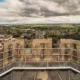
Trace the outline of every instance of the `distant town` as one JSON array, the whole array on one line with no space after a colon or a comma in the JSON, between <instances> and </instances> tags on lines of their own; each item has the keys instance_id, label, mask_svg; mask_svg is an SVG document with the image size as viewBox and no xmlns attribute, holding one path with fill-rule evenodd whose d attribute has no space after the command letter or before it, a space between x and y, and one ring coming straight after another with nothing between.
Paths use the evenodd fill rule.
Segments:
<instances>
[{"instance_id":1,"label":"distant town","mask_svg":"<svg viewBox=\"0 0 80 80\"><path fill-rule=\"evenodd\" d=\"M80 40L80 25L75 25L67 24L63 24L57 25L59 24L55 25L43 25L45 24L41 25L36 25L38 24L34 25L36 24L32 25L1 25L0 28L0 38L5 38L6 39L11 37L12 38L17 38L18 39L19 38L24 39L25 43L25 47L28 48L32 47L31 44L32 40L38 38L44 38L45 39L52 38L52 39L54 43L54 44L61 39L69 39Z\"/></svg>"}]
</instances>

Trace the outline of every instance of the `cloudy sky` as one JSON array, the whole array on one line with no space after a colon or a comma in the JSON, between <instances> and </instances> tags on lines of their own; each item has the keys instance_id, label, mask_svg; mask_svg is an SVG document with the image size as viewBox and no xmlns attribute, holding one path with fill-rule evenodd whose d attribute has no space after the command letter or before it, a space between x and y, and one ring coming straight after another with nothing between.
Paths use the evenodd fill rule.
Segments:
<instances>
[{"instance_id":1,"label":"cloudy sky","mask_svg":"<svg viewBox=\"0 0 80 80\"><path fill-rule=\"evenodd\" d=\"M80 0L0 0L0 24L7 24L7 23L11 24L22 23L20 24L25 23L54 23L58 22L56 23L63 22L80 22Z\"/></svg>"}]
</instances>

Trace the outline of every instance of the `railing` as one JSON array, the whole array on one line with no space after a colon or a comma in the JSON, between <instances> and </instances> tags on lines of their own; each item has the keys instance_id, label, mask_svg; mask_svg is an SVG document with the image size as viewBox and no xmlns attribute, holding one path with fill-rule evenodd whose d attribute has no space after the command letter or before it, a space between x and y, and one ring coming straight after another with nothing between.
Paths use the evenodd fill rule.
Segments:
<instances>
[{"instance_id":1,"label":"railing","mask_svg":"<svg viewBox=\"0 0 80 80\"><path fill-rule=\"evenodd\" d=\"M5 71L6 70L7 70L13 67L67 67L71 66L71 67L75 68L80 71L80 50L70 49L72 48L29 48L25 49L27 48L22 49L18 48L19 49L13 49L8 51L0 52L0 73Z\"/></svg>"}]
</instances>

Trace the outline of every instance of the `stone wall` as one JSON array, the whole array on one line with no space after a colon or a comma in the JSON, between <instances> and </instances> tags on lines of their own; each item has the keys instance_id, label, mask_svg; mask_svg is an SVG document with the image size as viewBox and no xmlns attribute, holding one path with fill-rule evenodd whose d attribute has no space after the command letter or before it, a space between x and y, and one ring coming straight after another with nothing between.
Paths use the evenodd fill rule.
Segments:
<instances>
[{"instance_id":1,"label":"stone wall","mask_svg":"<svg viewBox=\"0 0 80 80\"><path fill-rule=\"evenodd\" d=\"M13 38L9 40L4 40L2 41L3 45L3 51L0 52L3 52L3 56L4 62L3 60L3 65L10 64L10 63L15 61L16 60L15 57L16 54L24 54L24 49L23 51L24 45L24 39L18 38ZM18 47L18 45L19 45L19 46ZM17 48L19 49L16 49ZM20 48L21 48L21 49L20 50ZM20 58L21 60L21 57ZM1 62L2 62L2 61L1 60Z\"/></svg>"},{"instance_id":2,"label":"stone wall","mask_svg":"<svg viewBox=\"0 0 80 80\"><path fill-rule=\"evenodd\" d=\"M74 61L74 60L80 61L80 59L77 59L76 57L80 57L80 51L79 51L80 50L80 41L79 40L73 40L73 39L60 39L60 44L59 45L60 45L60 48L63 48L63 49L61 50L61 54L69 54L72 55L72 57L67 57L67 60L69 60L72 59ZM65 56L62 57L62 60L66 60L66 57ZM67 48L67 49L64 49L64 48ZM77 51L78 50L78 51ZM73 57L74 56L74 57ZM72 58L73 58L73 59Z\"/></svg>"},{"instance_id":3,"label":"stone wall","mask_svg":"<svg viewBox=\"0 0 80 80\"><path fill-rule=\"evenodd\" d=\"M38 56L33 59L36 60L34 59L40 60L46 60L50 58L46 58L48 57L43 55L46 54L50 54L51 52L51 50L46 48L52 48L52 39L50 38L47 39L33 39L32 44L32 48L33 48L35 49L31 52L34 54L36 53L37 54L41 54L41 56ZM37 48L39 49L36 49Z\"/></svg>"}]
</instances>

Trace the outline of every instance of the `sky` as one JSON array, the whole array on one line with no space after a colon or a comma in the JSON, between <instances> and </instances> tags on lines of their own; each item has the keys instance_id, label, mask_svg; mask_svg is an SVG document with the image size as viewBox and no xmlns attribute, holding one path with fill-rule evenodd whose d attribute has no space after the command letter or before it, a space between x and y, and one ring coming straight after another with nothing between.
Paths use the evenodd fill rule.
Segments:
<instances>
[{"instance_id":1,"label":"sky","mask_svg":"<svg viewBox=\"0 0 80 80\"><path fill-rule=\"evenodd\" d=\"M0 2L3 2L5 0L0 0Z\"/></svg>"},{"instance_id":2,"label":"sky","mask_svg":"<svg viewBox=\"0 0 80 80\"><path fill-rule=\"evenodd\" d=\"M17 24L32 23L61 23L59 22L63 23L61 22L67 23L65 22L74 23L79 23L80 21L80 0L0 0L0 24Z\"/></svg>"}]
</instances>

